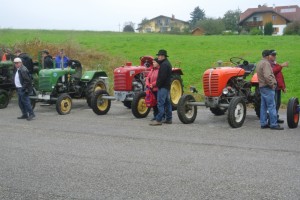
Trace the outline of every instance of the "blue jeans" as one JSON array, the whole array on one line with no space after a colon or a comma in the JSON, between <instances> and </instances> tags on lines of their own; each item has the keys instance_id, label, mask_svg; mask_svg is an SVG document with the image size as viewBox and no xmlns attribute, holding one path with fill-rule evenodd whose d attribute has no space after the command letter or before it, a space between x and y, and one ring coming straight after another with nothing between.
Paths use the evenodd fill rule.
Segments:
<instances>
[{"instance_id":1,"label":"blue jeans","mask_svg":"<svg viewBox=\"0 0 300 200\"><path fill-rule=\"evenodd\" d=\"M277 119L277 113L275 103L275 90L272 89L266 86L267 87L260 87L261 99L260 118L260 122L261 126L264 126L268 124L267 121L267 112L269 113L270 123L270 127L274 127L278 126Z\"/></svg>"},{"instance_id":2,"label":"blue jeans","mask_svg":"<svg viewBox=\"0 0 300 200\"><path fill-rule=\"evenodd\" d=\"M18 103L21 110L23 116L25 116L34 115L30 101L29 96L29 94L25 94L25 92L23 88L17 88L18 98Z\"/></svg>"},{"instance_id":3,"label":"blue jeans","mask_svg":"<svg viewBox=\"0 0 300 200\"><path fill-rule=\"evenodd\" d=\"M156 116L156 120L159 122L161 122L164 115L164 114L166 115L166 119L167 121L171 121L172 119L172 107L170 99L170 91L165 88L160 88L157 93L157 103L158 113Z\"/></svg>"}]
</instances>

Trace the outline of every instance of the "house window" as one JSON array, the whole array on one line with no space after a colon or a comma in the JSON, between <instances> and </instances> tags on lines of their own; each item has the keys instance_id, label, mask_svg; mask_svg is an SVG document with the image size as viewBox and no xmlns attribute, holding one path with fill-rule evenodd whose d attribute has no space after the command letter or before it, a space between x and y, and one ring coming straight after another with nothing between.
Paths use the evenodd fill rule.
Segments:
<instances>
[{"instance_id":1,"label":"house window","mask_svg":"<svg viewBox=\"0 0 300 200\"><path fill-rule=\"evenodd\" d=\"M276 19L276 15L272 15L272 20L275 21Z\"/></svg>"},{"instance_id":2,"label":"house window","mask_svg":"<svg viewBox=\"0 0 300 200\"><path fill-rule=\"evenodd\" d=\"M169 19L166 19L166 24L164 25L169 25L170 21Z\"/></svg>"},{"instance_id":3,"label":"house window","mask_svg":"<svg viewBox=\"0 0 300 200\"><path fill-rule=\"evenodd\" d=\"M257 17L253 17L253 22L257 22Z\"/></svg>"},{"instance_id":4,"label":"house window","mask_svg":"<svg viewBox=\"0 0 300 200\"><path fill-rule=\"evenodd\" d=\"M273 28L273 34L277 34L279 32L279 28L278 27L274 27L276 28Z\"/></svg>"}]
</instances>

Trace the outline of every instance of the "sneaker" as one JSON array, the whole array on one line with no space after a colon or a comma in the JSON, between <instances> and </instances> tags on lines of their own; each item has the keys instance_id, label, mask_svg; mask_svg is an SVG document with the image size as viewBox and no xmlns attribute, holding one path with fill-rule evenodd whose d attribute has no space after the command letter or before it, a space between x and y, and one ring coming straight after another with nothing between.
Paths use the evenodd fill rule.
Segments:
<instances>
[{"instance_id":1,"label":"sneaker","mask_svg":"<svg viewBox=\"0 0 300 200\"><path fill-rule=\"evenodd\" d=\"M270 129L275 130L284 130L284 128L282 127L279 126L281 125L278 125L274 127L270 127Z\"/></svg>"},{"instance_id":2,"label":"sneaker","mask_svg":"<svg viewBox=\"0 0 300 200\"><path fill-rule=\"evenodd\" d=\"M271 127L267 124L268 125L261 126L261 129L266 129Z\"/></svg>"},{"instance_id":3,"label":"sneaker","mask_svg":"<svg viewBox=\"0 0 300 200\"><path fill-rule=\"evenodd\" d=\"M155 126L162 125L162 122L156 121L156 120L152 122L148 125Z\"/></svg>"},{"instance_id":4,"label":"sneaker","mask_svg":"<svg viewBox=\"0 0 300 200\"><path fill-rule=\"evenodd\" d=\"M29 117L25 115L23 115L19 117L16 118L19 119L27 119Z\"/></svg>"},{"instance_id":5,"label":"sneaker","mask_svg":"<svg viewBox=\"0 0 300 200\"><path fill-rule=\"evenodd\" d=\"M284 123L284 120L280 119L277 119L277 123Z\"/></svg>"},{"instance_id":6,"label":"sneaker","mask_svg":"<svg viewBox=\"0 0 300 200\"><path fill-rule=\"evenodd\" d=\"M31 121L35 116L36 115L29 115L29 118L28 116L27 121Z\"/></svg>"}]
</instances>

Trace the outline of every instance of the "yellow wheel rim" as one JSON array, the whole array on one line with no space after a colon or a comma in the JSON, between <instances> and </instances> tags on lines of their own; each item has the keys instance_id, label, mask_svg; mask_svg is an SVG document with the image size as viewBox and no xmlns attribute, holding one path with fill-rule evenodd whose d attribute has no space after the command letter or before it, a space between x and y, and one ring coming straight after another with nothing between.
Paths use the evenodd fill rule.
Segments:
<instances>
[{"instance_id":1,"label":"yellow wheel rim","mask_svg":"<svg viewBox=\"0 0 300 200\"><path fill-rule=\"evenodd\" d=\"M97 104L98 110L103 111L106 109L107 109L108 105L108 100L106 99L102 99L102 95L99 95L98 99L97 100Z\"/></svg>"},{"instance_id":2,"label":"yellow wheel rim","mask_svg":"<svg viewBox=\"0 0 300 200\"><path fill-rule=\"evenodd\" d=\"M61 103L61 111L64 113L68 113L71 109L71 103L72 105L71 100L70 98L66 98L62 100Z\"/></svg>"},{"instance_id":3,"label":"yellow wheel rim","mask_svg":"<svg viewBox=\"0 0 300 200\"><path fill-rule=\"evenodd\" d=\"M171 84L171 88L170 92L171 100L173 103L173 104L177 105L182 94L182 86L180 81L178 80L174 80Z\"/></svg>"},{"instance_id":4,"label":"yellow wheel rim","mask_svg":"<svg viewBox=\"0 0 300 200\"><path fill-rule=\"evenodd\" d=\"M101 83L97 84L94 89L94 92L98 90L105 90L106 88L105 83L104 85L101 81Z\"/></svg>"},{"instance_id":5,"label":"yellow wheel rim","mask_svg":"<svg viewBox=\"0 0 300 200\"><path fill-rule=\"evenodd\" d=\"M139 113L141 114L145 114L147 112L148 108L146 105L145 100L144 98L143 98L139 100L138 103L138 107L137 108Z\"/></svg>"}]
</instances>

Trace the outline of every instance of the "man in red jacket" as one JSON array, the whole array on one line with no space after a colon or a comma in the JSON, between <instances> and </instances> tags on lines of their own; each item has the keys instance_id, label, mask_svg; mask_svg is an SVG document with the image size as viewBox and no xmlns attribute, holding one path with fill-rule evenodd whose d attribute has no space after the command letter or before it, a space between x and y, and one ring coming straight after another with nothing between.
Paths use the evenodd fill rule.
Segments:
<instances>
[{"instance_id":1,"label":"man in red jacket","mask_svg":"<svg viewBox=\"0 0 300 200\"><path fill-rule=\"evenodd\" d=\"M284 120L280 119L279 118L278 111L280 107L281 101L281 92L282 90L285 94L286 92L286 87L282 71L283 67L288 67L288 62L285 62L281 64L276 63L276 59L277 53L275 50L270 50L269 60L274 74L277 82L277 87L275 91L275 99L277 114L277 122L280 123L284 123Z\"/></svg>"}]
</instances>

